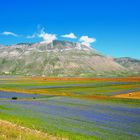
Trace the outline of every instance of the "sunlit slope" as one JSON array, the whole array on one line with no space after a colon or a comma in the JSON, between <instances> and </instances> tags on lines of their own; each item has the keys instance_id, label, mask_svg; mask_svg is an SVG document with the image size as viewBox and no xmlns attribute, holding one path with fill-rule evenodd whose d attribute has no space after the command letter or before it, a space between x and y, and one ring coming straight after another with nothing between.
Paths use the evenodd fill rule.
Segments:
<instances>
[{"instance_id":1,"label":"sunlit slope","mask_svg":"<svg viewBox=\"0 0 140 140\"><path fill-rule=\"evenodd\" d=\"M0 48L0 74L24 75L36 75L46 76L67 77L71 76L80 77L101 76L114 76L123 75L128 72L127 71L124 67L119 64L115 62L113 58L102 55L93 49L86 46L82 45L79 43L75 43L64 41L53 41L53 43L49 44L35 43L37 44L20 44L11 46L3 47Z\"/></svg>"}]
</instances>

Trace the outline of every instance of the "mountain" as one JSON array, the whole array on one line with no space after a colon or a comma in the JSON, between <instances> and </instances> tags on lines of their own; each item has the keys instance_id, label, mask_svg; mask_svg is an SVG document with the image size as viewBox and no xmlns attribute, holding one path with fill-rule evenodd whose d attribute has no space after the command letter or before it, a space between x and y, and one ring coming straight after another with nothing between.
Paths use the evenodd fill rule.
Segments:
<instances>
[{"instance_id":1,"label":"mountain","mask_svg":"<svg viewBox=\"0 0 140 140\"><path fill-rule=\"evenodd\" d=\"M110 57L105 56L99 53L94 49L80 44L81 43L76 43L65 41L60 41L56 40L49 44L43 43L22 43L10 46L4 46L0 47L0 74L22 75L47 76L55 76L60 77L64 76L68 77L72 76L77 77L105 76L112 76L121 75L128 72L128 71L126 67L122 65L122 63L119 64L117 60Z\"/></svg>"},{"instance_id":2,"label":"mountain","mask_svg":"<svg viewBox=\"0 0 140 140\"><path fill-rule=\"evenodd\" d=\"M131 71L136 73L140 73L140 60L128 57L122 57L120 58L115 58L114 60L118 63Z\"/></svg>"}]
</instances>

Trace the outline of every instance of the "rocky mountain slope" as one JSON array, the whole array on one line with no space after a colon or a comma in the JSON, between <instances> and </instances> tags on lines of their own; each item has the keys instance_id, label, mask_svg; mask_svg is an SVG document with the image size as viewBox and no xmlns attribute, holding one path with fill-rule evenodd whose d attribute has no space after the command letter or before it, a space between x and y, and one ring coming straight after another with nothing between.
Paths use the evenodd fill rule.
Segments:
<instances>
[{"instance_id":1,"label":"rocky mountain slope","mask_svg":"<svg viewBox=\"0 0 140 140\"><path fill-rule=\"evenodd\" d=\"M118 58L114 59L116 62L123 66L131 71L136 73L139 72L140 72L140 60L128 57L120 57L122 58Z\"/></svg>"},{"instance_id":2,"label":"rocky mountain slope","mask_svg":"<svg viewBox=\"0 0 140 140\"><path fill-rule=\"evenodd\" d=\"M120 75L124 73L127 73L128 71L125 66L123 66L121 62L119 65L118 61L113 59L114 58L104 56L99 53L95 50L86 46L79 44L81 43L76 43L65 41L58 41L56 40L49 44L43 43L32 43L34 44L23 43L10 46L4 46L0 47L0 74L24 75L47 76L59 76L57 77L66 76L83 76L87 77L94 76L113 76Z\"/></svg>"}]
</instances>

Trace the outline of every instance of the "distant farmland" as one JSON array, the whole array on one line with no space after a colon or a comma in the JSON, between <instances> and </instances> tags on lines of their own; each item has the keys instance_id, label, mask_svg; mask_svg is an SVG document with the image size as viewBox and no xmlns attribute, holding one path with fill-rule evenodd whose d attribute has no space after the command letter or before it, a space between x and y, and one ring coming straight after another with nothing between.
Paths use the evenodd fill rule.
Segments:
<instances>
[{"instance_id":1,"label":"distant farmland","mask_svg":"<svg viewBox=\"0 0 140 140\"><path fill-rule=\"evenodd\" d=\"M92 140L96 139L115 140L136 140L140 139L140 102L139 98L140 88L140 77L118 78L53 78L31 77L0 77L0 119L3 120L9 121L18 125L26 127L32 130L38 130L44 133L55 136L56 140L62 138L73 140ZM24 134L21 138L24 139ZM14 96L16 99L12 100Z\"/></svg>"}]
</instances>

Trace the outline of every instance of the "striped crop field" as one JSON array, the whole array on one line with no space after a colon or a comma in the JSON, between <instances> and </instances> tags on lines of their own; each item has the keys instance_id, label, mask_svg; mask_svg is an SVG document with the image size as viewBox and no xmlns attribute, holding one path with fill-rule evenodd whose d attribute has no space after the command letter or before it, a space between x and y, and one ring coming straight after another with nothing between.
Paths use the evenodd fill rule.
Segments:
<instances>
[{"instance_id":1,"label":"striped crop field","mask_svg":"<svg viewBox=\"0 0 140 140\"><path fill-rule=\"evenodd\" d=\"M0 77L0 120L3 120L19 126L25 127L31 130L36 130L31 133L29 138L25 138L23 134L21 139L26 139L32 139L32 133L36 133L37 131L48 134L52 136L56 139L79 140L136 140L140 139L140 77L116 78L53 78L31 77ZM0 128L0 134L4 133ZM46 140L48 139L46 136Z\"/></svg>"}]
</instances>

